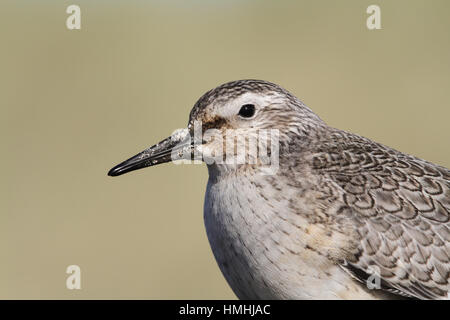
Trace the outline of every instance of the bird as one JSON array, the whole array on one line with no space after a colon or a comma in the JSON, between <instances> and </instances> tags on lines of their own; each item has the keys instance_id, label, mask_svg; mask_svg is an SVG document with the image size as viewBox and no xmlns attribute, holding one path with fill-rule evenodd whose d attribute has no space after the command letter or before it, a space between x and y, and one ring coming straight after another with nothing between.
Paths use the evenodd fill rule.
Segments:
<instances>
[{"instance_id":1,"label":"bird","mask_svg":"<svg viewBox=\"0 0 450 320\"><path fill-rule=\"evenodd\" d=\"M181 159L205 161L209 176L206 189L203 212L206 232L214 257L226 281L239 299L281 299L285 300L334 299L448 299L450 284L450 169L404 153L356 134L331 127L295 96L277 84L262 80L247 79L228 82L206 92L194 105L190 113L187 128L179 130L169 137L114 167L108 172L108 176L116 176L135 170ZM224 161L222 154L226 143L227 133L233 131L248 141L263 131L276 132L278 138L262 144L261 148L271 146L267 154L277 162L270 172L266 163L254 155L243 162ZM236 155L238 148L230 148L231 154ZM214 156L216 161L206 161Z\"/></svg>"}]
</instances>

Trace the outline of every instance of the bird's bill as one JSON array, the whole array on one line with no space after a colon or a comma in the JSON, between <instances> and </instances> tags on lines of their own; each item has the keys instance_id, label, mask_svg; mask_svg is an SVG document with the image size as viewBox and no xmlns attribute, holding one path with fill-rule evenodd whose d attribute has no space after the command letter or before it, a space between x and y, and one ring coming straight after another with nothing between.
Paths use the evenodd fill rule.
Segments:
<instances>
[{"instance_id":1,"label":"bird's bill","mask_svg":"<svg viewBox=\"0 0 450 320\"><path fill-rule=\"evenodd\" d=\"M108 173L109 176L118 176L129 172L147 167L169 162L173 160L177 160L187 156L191 157L193 148L190 139L189 131L186 129L177 131L171 136L154 145L112 168Z\"/></svg>"}]
</instances>

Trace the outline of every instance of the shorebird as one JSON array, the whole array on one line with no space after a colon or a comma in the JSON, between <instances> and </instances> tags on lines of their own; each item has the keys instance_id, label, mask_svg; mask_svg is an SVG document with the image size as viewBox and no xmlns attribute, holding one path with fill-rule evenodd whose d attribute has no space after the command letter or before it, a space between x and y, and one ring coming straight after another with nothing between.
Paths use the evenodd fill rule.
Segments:
<instances>
[{"instance_id":1,"label":"shorebird","mask_svg":"<svg viewBox=\"0 0 450 320\"><path fill-rule=\"evenodd\" d=\"M207 150L214 152L222 147L229 129L239 129L240 134L250 136L261 130L271 129L279 131L278 150L278 167L271 175L263 171L261 162L245 163L207 162L209 175L204 204L204 221L209 242L219 267L231 287L239 299L449 299L450 276L450 171L446 168L398 151L361 136L330 127L296 97L276 84L260 80L240 80L224 84L205 93L196 103L191 111L187 129L182 130L111 169L108 174L113 177L137 169L171 161L174 154L194 156ZM201 124L201 134L213 128L224 139L191 139L196 121Z\"/></svg>"}]
</instances>

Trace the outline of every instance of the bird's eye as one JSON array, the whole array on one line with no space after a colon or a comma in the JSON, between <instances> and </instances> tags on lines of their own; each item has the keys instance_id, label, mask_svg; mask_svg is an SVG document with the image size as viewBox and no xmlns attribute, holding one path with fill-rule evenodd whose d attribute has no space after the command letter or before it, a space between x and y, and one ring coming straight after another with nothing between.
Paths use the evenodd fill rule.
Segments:
<instances>
[{"instance_id":1,"label":"bird's eye","mask_svg":"<svg viewBox=\"0 0 450 320\"><path fill-rule=\"evenodd\" d=\"M247 118L251 118L255 113L255 106L252 104L244 104L240 109L238 114L242 117Z\"/></svg>"}]
</instances>

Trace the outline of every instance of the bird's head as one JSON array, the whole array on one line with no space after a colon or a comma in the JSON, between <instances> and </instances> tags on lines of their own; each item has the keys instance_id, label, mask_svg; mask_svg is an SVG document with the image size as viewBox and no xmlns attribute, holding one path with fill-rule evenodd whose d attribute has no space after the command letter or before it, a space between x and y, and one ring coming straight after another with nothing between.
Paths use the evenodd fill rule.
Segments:
<instances>
[{"instance_id":1,"label":"bird's head","mask_svg":"<svg viewBox=\"0 0 450 320\"><path fill-rule=\"evenodd\" d=\"M202 160L211 166L221 166L228 169L258 164L263 160L260 156L272 156L274 151L279 149L277 144L281 141L289 141L293 136L299 138L308 136L313 129L324 125L321 119L292 94L275 84L260 80L240 80L226 83L205 93L195 104L190 115L187 129L178 130L171 136L111 169L107 175L115 176L145 167L180 159L193 159Z\"/></svg>"}]
</instances>

